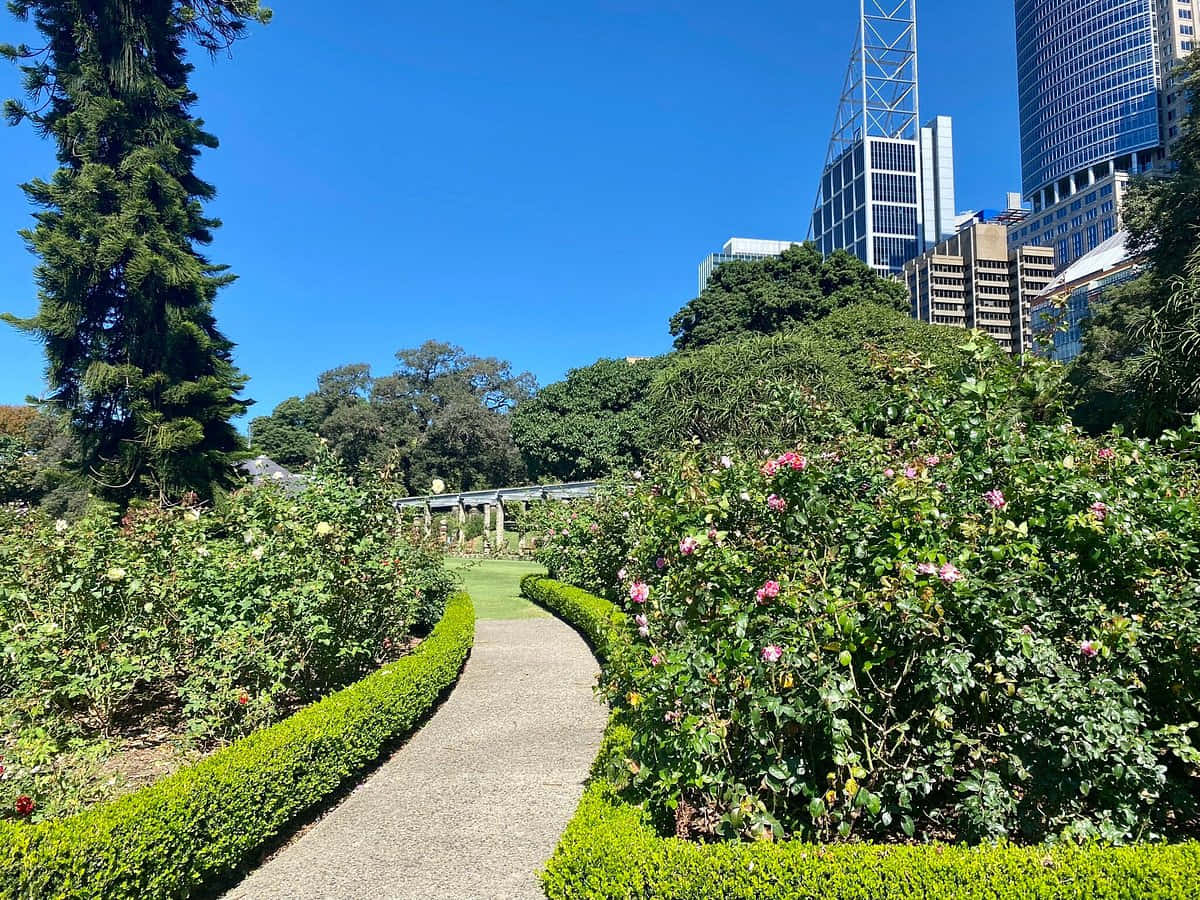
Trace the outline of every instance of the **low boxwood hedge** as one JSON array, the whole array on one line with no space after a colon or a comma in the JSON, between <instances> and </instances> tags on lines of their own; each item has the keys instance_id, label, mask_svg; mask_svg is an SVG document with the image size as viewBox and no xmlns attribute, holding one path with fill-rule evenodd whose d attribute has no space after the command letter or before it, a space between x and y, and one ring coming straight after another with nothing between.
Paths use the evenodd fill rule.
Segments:
<instances>
[{"instance_id":1,"label":"low boxwood hedge","mask_svg":"<svg viewBox=\"0 0 1200 900\"><path fill-rule=\"evenodd\" d=\"M460 594L452 598L441 621L415 652L280 722L236 742L195 765L175 773L143 789L69 818L35 825L0 824L0 898L92 898L108 900L186 897L233 874L299 814L312 808L377 759L391 743L407 734L456 680L474 642L475 614L469 596Z\"/></svg>"},{"instance_id":2,"label":"low boxwood hedge","mask_svg":"<svg viewBox=\"0 0 1200 900\"><path fill-rule=\"evenodd\" d=\"M644 810L622 799L603 762L622 758L630 735L617 714L610 727L589 787L542 877L549 900L616 900L620 898L655 898L659 900L903 900L1071 900L1176 900L1200 897L1200 843L1171 845L1018 847L1010 846L953 847L940 845L816 845L797 842L700 844L661 836L651 825ZM556 613L586 636L602 658L627 636L622 614L613 604L560 582L530 577L522 585L525 596Z\"/></svg>"}]
</instances>

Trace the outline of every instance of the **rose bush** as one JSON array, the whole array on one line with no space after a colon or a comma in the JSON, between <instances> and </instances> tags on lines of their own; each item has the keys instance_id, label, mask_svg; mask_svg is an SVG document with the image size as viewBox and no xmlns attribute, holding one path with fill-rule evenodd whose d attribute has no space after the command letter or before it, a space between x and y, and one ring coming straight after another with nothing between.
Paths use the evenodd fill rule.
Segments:
<instances>
[{"instance_id":1,"label":"rose bush","mask_svg":"<svg viewBox=\"0 0 1200 900\"><path fill-rule=\"evenodd\" d=\"M1018 374L994 365L992 346L969 347L977 362L950 390L931 388L925 367L915 361L879 372L890 384L888 402L865 428L834 428L835 412L813 406L808 415L831 419L819 432L841 437L748 459L695 450L662 459L627 506L626 557L595 576L623 598L635 644L606 666L605 689L633 726L632 787L669 828L689 837L798 837L816 840L1144 840L1196 835L1198 818L1197 704L1200 698L1200 477L1188 454L1115 436L1099 443L1082 437L1053 403L1055 370L1034 363Z\"/></svg>"},{"instance_id":2,"label":"rose bush","mask_svg":"<svg viewBox=\"0 0 1200 900\"><path fill-rule=\"evenodd\" d=\"M119 773L111 764L112 753L168 739L185 748L204 750L268 724L403 654L413 634L431 626L440 616L454 584L437 553L402 538L395 514L382 493L349 485L335 473L314 474L301 494L291 495L269 485L237 492L215 509L132 510L116 525L107 509L97 507L73 524L14 508L0 509L0 716L4 815L39 819L69 812L110 792ZM27 794L36 805L23 814L14 801Z\"/></svg>"}]
</instances>

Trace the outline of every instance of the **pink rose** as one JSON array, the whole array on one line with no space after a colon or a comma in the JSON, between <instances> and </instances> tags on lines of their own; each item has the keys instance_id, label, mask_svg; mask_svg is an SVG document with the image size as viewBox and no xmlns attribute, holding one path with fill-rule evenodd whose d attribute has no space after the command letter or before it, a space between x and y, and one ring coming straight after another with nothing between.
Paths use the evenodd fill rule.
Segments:
<instances>
[{"instance_id":1,"label":"pink rose","mask_svg":"<svg viewBox=\"0 0 1200 900\"><path fill-rule=\"evenodd\" d=\"M1110 510L1105 503L1098 501L1090 506L1090 512L1097 521L1104 522L1107 518Z\"/></svg>"},{"instance_id":2,"label":"pink rose","mask_svg":"<svg viewBox=\"0 0 1200 900\"><path fill-rule=\"evenodd\" d=\"M939 576L944 583L951 584L956 583L965 577L957 567L950 563L946 563L939 571Z\"/></svg>"},{"instance_id":3,"label":"pink rose","mask_svg":"<svg viewBox=\"0 0 1200 900\"><path fill-rule=\"evenodd\" d=\"M764 603L769 599L773 599L778 597L780 593L781 587L777 581L769 580L761 587L756 592L756 597L759 603Z\"/></svg>"},{"instance_id":4,"label":"pink rose","mask_svg":"<svg viewBox=\"0 0 1200 900\"><path fill-rule=\"evenodd\" d=\"M894 478L895 474L895 470L888 468L884 470L884 476L889 479Z\"/></svg>"},{"instance_id":5,"label":"pink rose","mask_svg":"<svg viewBox=\"0 0 1200 900\"><path fill-rule=\"evenodd\" d=\"M693 555L697 550L699 546L698 541L694 538L689 536L680 541L679 548L681 553L685 556Z\"/></svg>"},{"instance_id":6,"label":"pink rose","mask_svg":"<svg viewBox=\"0 0 1200 900\"><path fill-rule=\"evenodd\" d=\"M770 509L776 512L782 512L786 510L787 504L784 499L775 494L773 494L768 497L767 503Z\"/></svg>"},{"instance_id":7,"label":"pink rose","mask_svg":"<svg viewBox=\"0 0 1200 900\"><path fill-rule=\"evenodd\" d=\"M938 567L933 562L923 562L917 565L917 574L928 576L936 575L938 572Z\"/></svg>"},{"instance_id":8,"label":"pink rose","mask_svg":"<svg viewBox=\"0 0 1200 900\"><path fill-rule=\"evenodd\" d=\"M925 458L925 462L928 467L935 467L939 465L941 461L940 457L936 455L931 455Z\"/></svg>"},{"instance_id":9,"label":"pink rose","mask_svg":"<svg viewBox=\"0 0 1200 900\"><path fill-rule=\"evenodd\" d=\"M777 645L770 645L763 648L761 655L764 662L771 663L779 662L783 654L783 648Z\"/></svg>"},{"instance_id":10,"label":"pink rose","mask_svg":"<svg viewBox=\"0 0 1200 900\"><path fill-rule=\"evenodd\" d=\"M918 474L917 470L912 467L907 467L905 470L905 476L910 479L916 478Z\"/></svg>"},{"instance_id":11,"label":"pink rose","mask_svg":"<svg viewBox=\"0 0 1200 900\"><path fill-rule=\"evenodd\" d=\"M1106 462L1116 459L1116 452L1111 448L1103 448L1098 451L1098 458Z\"/></svg>"},{"instance_id":12,"label":"pink rose","mask_svg":"<svg viewBox=\"0 0 1200 900\"><path fill-rule=\"evenodd\" d=\"M657 667L662 665L663 661L662 657L656 653L650 658L650 663L653 667Z\"/></svg>"},{"instance_id":13,"label":"pink rose","mask_svg":"<svg viewBox=\"0 0 1200 900\"><path fill-rule=\"evenodd\" d=\"M760 469L761 474L767 477L771 477L775 475L778 469L778 464L776 460L767 460Z\"/></svg>"},{"instance_id":14,"label":"pink rose","mask_svg":"<svg viewBox=\"0 0 1200 900\"><path fill-rule=\"evenodd\" d=\"M1098 645L1094 642L1090 640L1081 641L1080 647L1080 651L1083 656L1089 659L1092 659L1098 656L1100 651Z\"/></svg>"},{"instance_id":15,"label":"pink rose","mask_svg":"<svg viewBox=\"0 0 1200 900\"><path fill-rule=\"evenodd\" d=\"M630 598L634 603L643 604L647 602L650 592L649 586L642 582L638 581L632 585L629 592Z\"/></svg>"},{"instance_id":16,"label":"pink rose","mask_svg":"<svg viewBox=\"0 0 1200 900\"><path fill-rule=\"evenodd\" d=\"M1002 510L1006 508L1008 504L1002 492L996 488L985 493L984 498L990 507L995 510Z\"/></svg>"}]
</instances>

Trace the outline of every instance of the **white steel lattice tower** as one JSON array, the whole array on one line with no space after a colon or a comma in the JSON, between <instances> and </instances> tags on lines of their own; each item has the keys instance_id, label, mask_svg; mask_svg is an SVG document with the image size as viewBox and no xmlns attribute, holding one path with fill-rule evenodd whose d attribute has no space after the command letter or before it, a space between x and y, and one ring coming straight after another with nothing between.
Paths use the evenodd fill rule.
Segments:
<instances>
[{"instance_id":1,"label":"white steel lattice tower","mask_svg":"<svg viewBox=\"0 0 1200 900\"><path fill-rule=\"evenodd\" d=\"M954 212L952 125L948 117L940 117L920 128L917 39L916 0L859 0L859 29L847 71L809 233L825 254L844 248L884 274L899 274L904 263L951 232Z\"/></svg>"}]
</instances>

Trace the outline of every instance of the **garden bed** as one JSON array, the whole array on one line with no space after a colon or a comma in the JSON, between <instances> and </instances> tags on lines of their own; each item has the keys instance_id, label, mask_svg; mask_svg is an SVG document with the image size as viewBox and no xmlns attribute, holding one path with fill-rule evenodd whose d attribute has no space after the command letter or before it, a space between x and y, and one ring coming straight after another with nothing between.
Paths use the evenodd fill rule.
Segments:
<instances>
[{"instance_id":1,"label":"garden bed","mask_svg":"<svg viewBox=\"0 0 1200 900\"><path fill-rule=\"evenodd\" d=\"M940 900L1096 898L1163 900L1200 896L1200 846L1197 842L1109 847L1099 845L1046 847L845 844L819 845L797 841L701 844L660 835L644 809L621 798L621 786L611 777L625 759L631 734L617 713L609 728L585 795L544 873L543 883L550 900L652 897L662 900L712 900L716 898L777 898L781 900ZM531 576L522 581L523 593L578 629L603 660L630 639L626 617L615 605L572 586Z\"/></svg>"},{"instance_id":2,"label":"garden bed","mask_svg":"<svg viewBox=\"0 0 1200 900\"><path fill-rule=\"evenodd\" d=\"M65 819L31 825L0 823L0 898L158 898L190 896L202 887L230 877L297 817L326 799L380 758L387 748L414 728L456 680L474 641L474 610L467 594L452 597L440 622L412 654L272 726L248 735L196 764L132 793Z\"/></svg>"}]
</instances>

